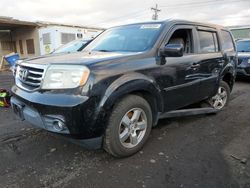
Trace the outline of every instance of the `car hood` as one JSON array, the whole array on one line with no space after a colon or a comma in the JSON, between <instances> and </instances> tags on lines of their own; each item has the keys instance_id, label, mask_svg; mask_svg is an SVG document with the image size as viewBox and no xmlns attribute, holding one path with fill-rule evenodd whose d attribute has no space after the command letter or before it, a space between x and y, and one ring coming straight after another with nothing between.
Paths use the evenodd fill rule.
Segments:
<instances>
[{"instance_id":1,"label":"car hood","mask_svg":"<svg viewBox=\"0 0 250 188\"><path fill-rule=\"evenodd\" d=\"M238 52L238 57L241 58L245 58L249 57L250 59L250 52Z\"/></svg>"},{"instance_id":2,"label":"car hood","mask_svg":"<svg viewBox=\"0 0 250 188\"><path fill-rule=\"evenodd\" d=\"M96 52L80 52L65 54L54 54L42 56L26 60L24 62L35 64L71 64L69 63L76 64L81 64L86 65L101 62L119 59L127 57L133 55L140 54L140 52L119 53L117 52L98 52L94 51Z\"/></svg>"}]
</instances>

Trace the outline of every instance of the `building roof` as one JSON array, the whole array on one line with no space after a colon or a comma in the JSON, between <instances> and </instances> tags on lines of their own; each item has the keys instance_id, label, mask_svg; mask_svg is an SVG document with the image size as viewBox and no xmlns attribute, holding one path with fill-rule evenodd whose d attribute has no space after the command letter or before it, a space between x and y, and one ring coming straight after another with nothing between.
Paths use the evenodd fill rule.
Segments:
<instances>
[{"instance_id":1,"label":"building roof","mask_svg":"<svg viewBox=\"0 0 250 188\"><path fill-rule=\"evenodd\" d=\"M82 28L86 29L101 30L105 30L104 28L94 27L79 25L66 24L62 23L47 22L41 21L36 22L37 25L41 27L44 26L62 26L69 27Z\"/></svg>"},{"instance_id":2,"label":"building roof","mask_svg":"<svg viewBox=\"0 0 250 188\"><path fill-rule=\"evenodd\" d=\"M237 26L229 26L228 28L232 30L237 29L250 29L250 25L239 25Z\"/></svg>"},{"instance_id":3,"label":"building roof","mask_svg":"<svg viewBox=\"0 0 250 188\"><path fill-rule=\"evenodd\" d=\"M32 22L25 21L21 21L16 19L14 19L11 17L4 17L0 16L0 30L7 30L14 29L21 26L25 26L36 27L37 25L36 23Z\"/></svg>"},{"instance_id":4,"label":"building roof","mask_svg":"<svg viewBox=\"0 0 250 188\"><path fill-rule=\"evenodd\" d=\"M73 27L85 29L102 30L104 30L104 28L92 27L80 25L75 25L59 23L47 22L38 21L36 22L24 21L12 18L13 17L8 17L0 16L0 30L9 30L14 29L21 26L37 27L52 26L58 26Z\"/></svg>"}]
</instances>

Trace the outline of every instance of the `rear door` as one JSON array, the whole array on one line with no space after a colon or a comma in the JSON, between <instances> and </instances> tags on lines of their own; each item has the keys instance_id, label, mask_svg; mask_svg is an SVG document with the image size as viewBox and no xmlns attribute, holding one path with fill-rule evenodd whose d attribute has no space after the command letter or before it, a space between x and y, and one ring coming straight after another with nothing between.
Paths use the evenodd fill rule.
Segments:
<instances>
[{"instance_id":1,"label":"rear door","mask_svg":"<svg viewBox=\"0 0 250 188\"><path fill-rule=\"evenodd\" d=\"M197 27L196 30L196 38L198 42L198 46L197 53L198 55L196 60L197 68L197 72L196 76L200 79L199 95L199 99L202 100L212 96L215 94L219 85L220 73L222 70L224 63L223 55L222 55L219 44L218 39L218 33L216 29L204 27Z\"/></svg>"},{"instance_id":2,"label":"rear door","mask_svg":"<svg viewBox=\"0 0 250 188\"><path fill-rule=\"evenodd\" d=\"M237 58L236 54L237 54L235 45L234 40L230 32L226 30L221 30L221 48L223 55L225 65L226 64L231 63L235 68L236 70L237 66Z\"/></svg>"}]
</instances>

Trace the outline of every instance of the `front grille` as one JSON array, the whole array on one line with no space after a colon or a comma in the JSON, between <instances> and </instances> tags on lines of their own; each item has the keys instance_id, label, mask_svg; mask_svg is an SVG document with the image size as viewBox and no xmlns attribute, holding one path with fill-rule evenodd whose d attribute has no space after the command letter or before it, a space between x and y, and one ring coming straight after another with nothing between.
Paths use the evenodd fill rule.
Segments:
<instances>
[{"instance_id":1,"label":"front grille","mask_svg":"<svg viewBox=\"0 0 250 188\"><path fill-rule=\"evenodd\" d=\"M250 67L246 67L248 68L245 68L245 70L247 74L250 74Z\"/></svg>"},{"instance_id":2,"label":"front grille","mask_svg":"<svg viewBox=\"0 0 250 188\"><path fill-rule=\"evenodd\" d=\"M23 65L18 65L16 75L16 84L24 89L30 90L34 90L40 88L43 77L44 72L45 68L39 65L26 65L21 64Z\"/></svg>"}]
</instances>

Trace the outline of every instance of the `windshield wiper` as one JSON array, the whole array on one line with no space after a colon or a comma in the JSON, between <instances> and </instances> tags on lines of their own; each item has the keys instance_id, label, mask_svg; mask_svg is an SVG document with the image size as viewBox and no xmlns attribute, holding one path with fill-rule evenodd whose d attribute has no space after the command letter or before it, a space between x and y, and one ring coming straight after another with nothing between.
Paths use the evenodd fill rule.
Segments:
<instances>
[{"instance_id":1,"label":"windshield wiper","mask_svg":"<svg viewBox=\"0 0 250 188\"><path fill-rule=\"evenodd\" d=\"M104 50L94 50L94 51L107 52L113 52L110 50L106 50L102 49Z\"/></svg>"}]
</instances>

